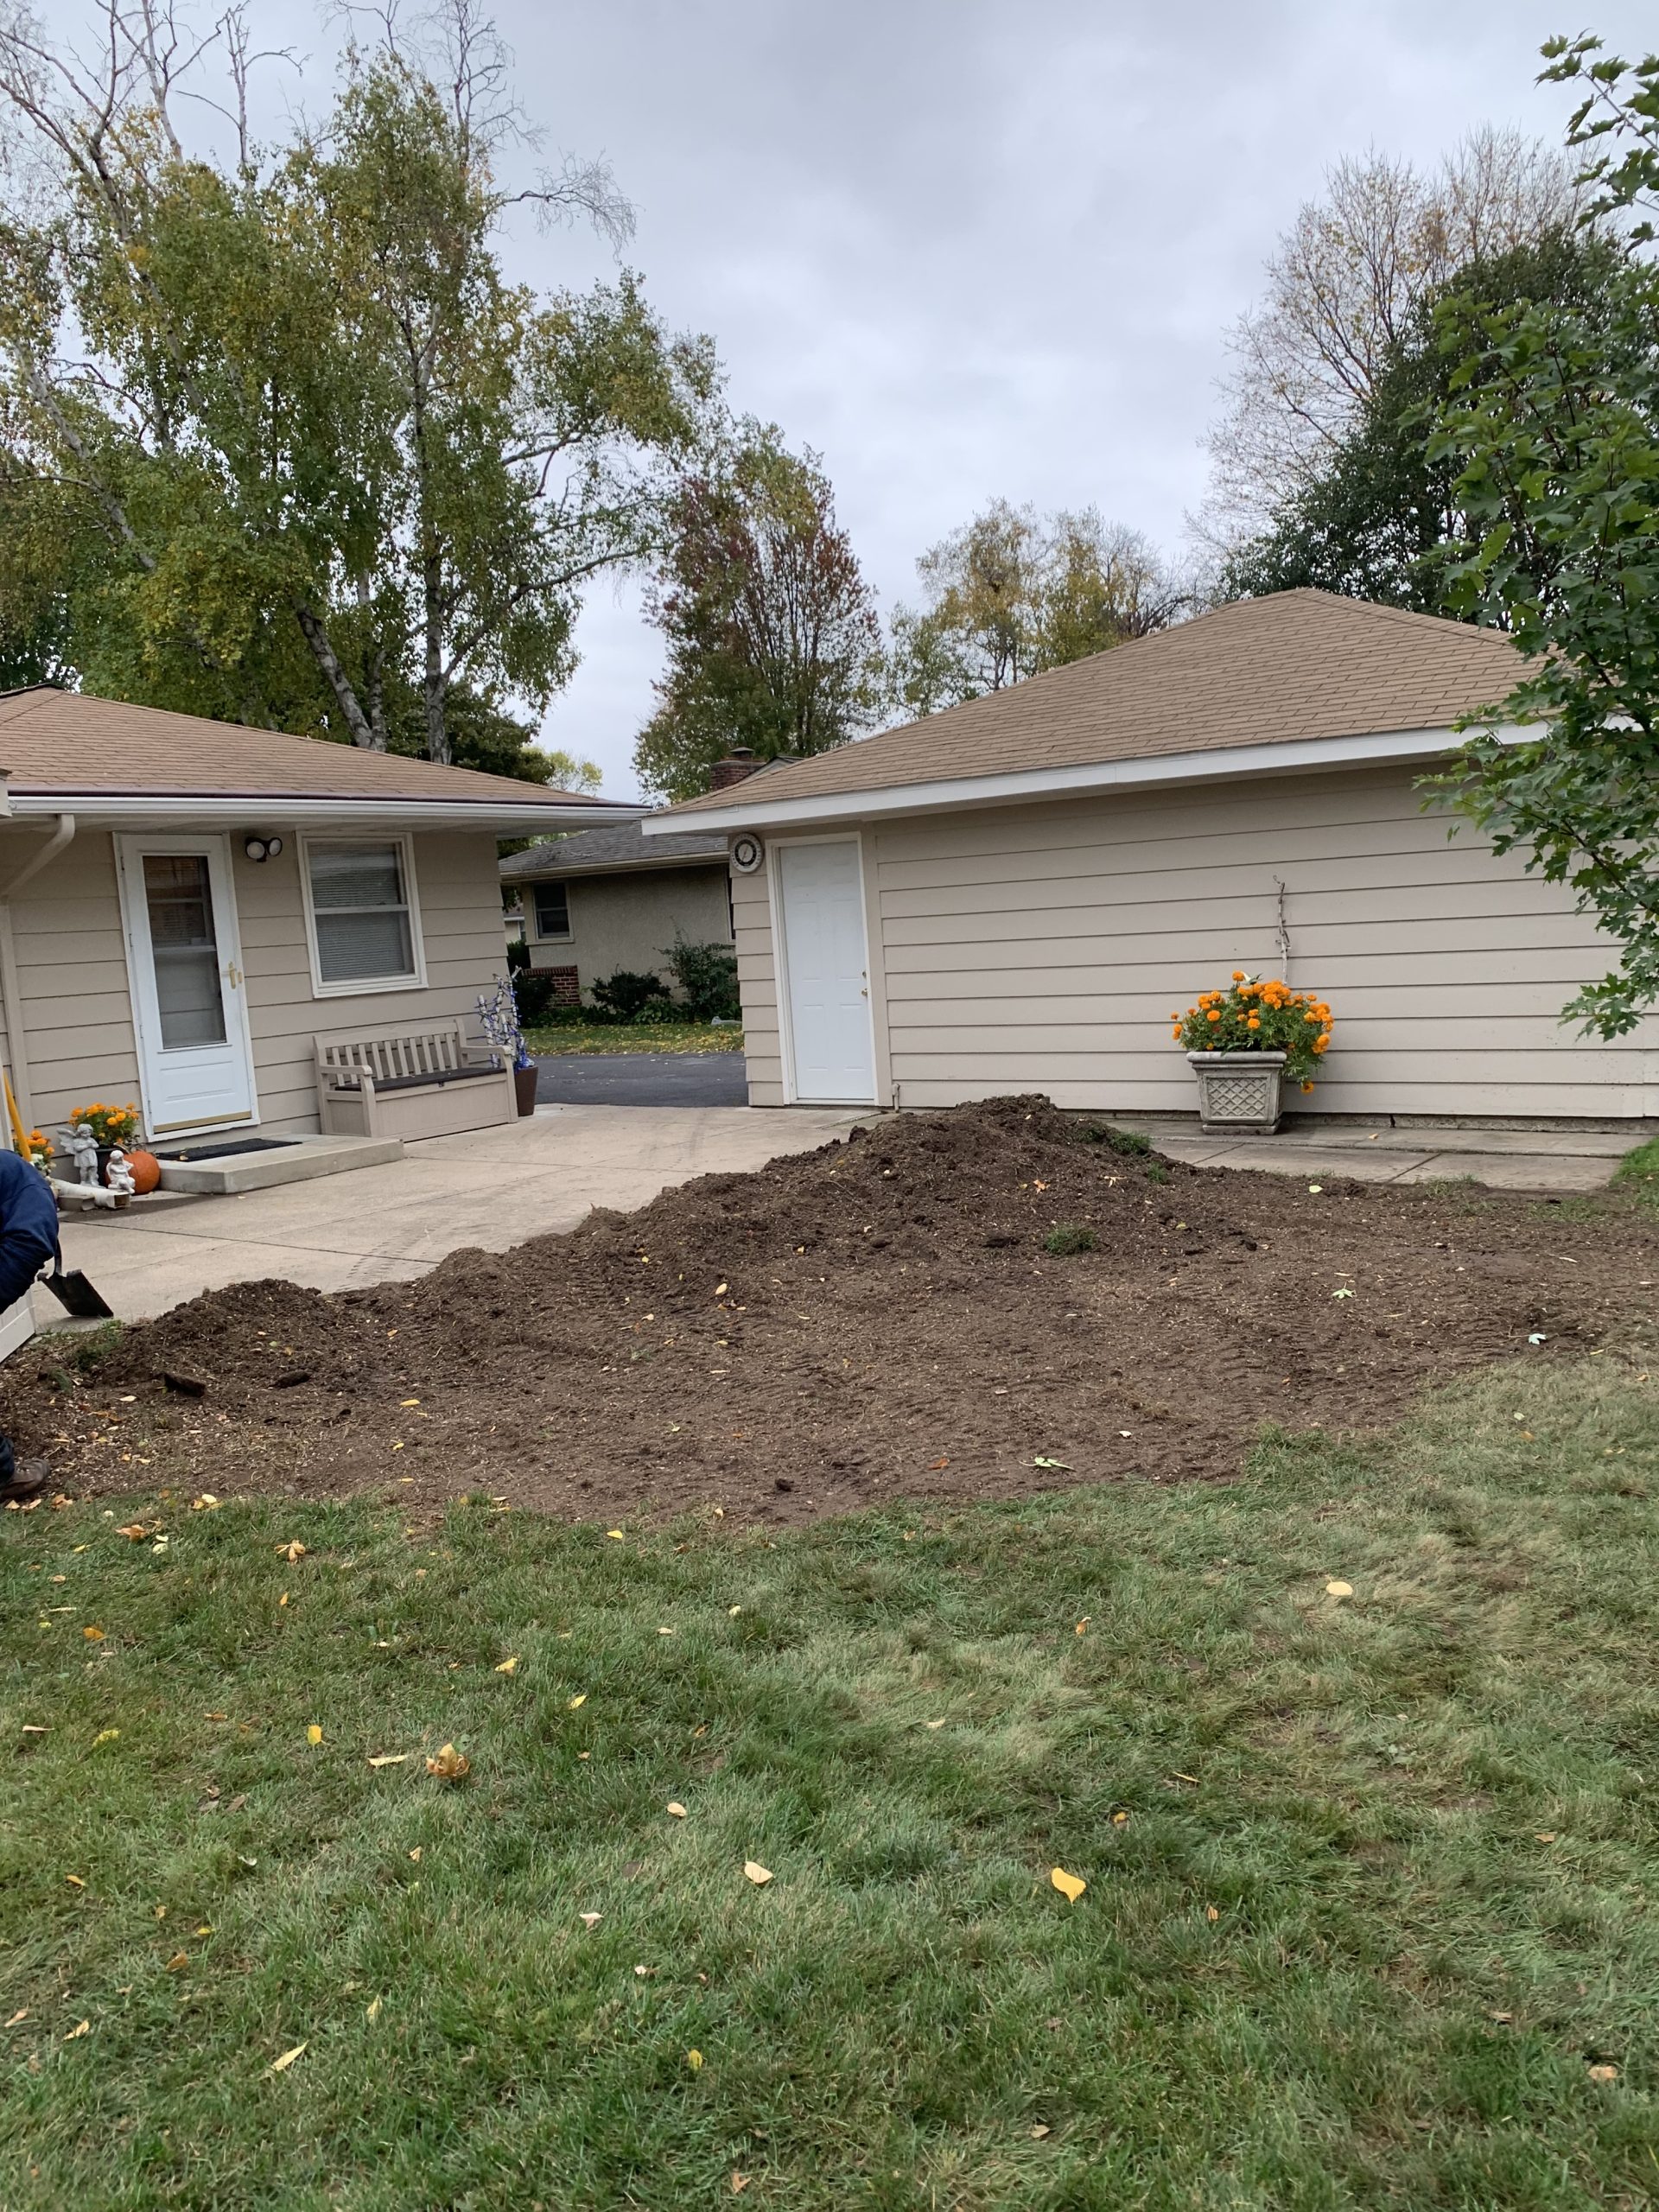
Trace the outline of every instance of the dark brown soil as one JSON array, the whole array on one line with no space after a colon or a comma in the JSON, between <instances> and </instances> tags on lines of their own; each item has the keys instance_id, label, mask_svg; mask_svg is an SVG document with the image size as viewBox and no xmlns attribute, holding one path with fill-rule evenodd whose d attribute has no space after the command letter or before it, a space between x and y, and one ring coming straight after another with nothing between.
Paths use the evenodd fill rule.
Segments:
<instances>
[{"instance_id":1,"label":"dark brown soil","mask_svg":"<svg viewBox=\"0 0 1659 2212\"><path fill-rule=\"evenodd\" d=\"M9 1369L6 1416L21 1445L50 1451L58 1484L79 1492L184 1482L221 1496L259 1490L327 1497L372 1486L413 1503L484 1489L518 1504L606 1521L718 1504L733 1519L803 1520L893 1497L1001 1497L1093 1479L1227 1478L1263 1422L1354 1430L1393 1420L1426 1382L1494 1359L1575 1356L1652 1322L1659 1253L1652 1217L1620 1201L1555 1209L1524 1194L1396 1189L1205 1170L1116 1154L1039 1097L890 1119L874 1131L748 1174L703 1178L626 1217L598 1212L573 1234L538 1238L504 1255L462 1250L419 1281L329 1296L270 1281L208 1294L126 1335L92 1376L66 1384L51 1356ZM1057 1224L1091 1230L1095 1248L1058 1256L1044 1248ZM163 1376L207 1386L188 1396Z\"/></svg>"}]
</instances>

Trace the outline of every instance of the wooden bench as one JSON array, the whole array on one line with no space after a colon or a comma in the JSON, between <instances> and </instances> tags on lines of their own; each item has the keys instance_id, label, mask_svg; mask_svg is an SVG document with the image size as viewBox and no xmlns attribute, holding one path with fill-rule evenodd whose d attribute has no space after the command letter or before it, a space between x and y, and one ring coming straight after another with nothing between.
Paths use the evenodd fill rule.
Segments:
<instances>
[{"instance_id":1,"label":"wooden bench","mask_svg":"<svg viewBox=\"0 0 1659 2212\"><path fill-rule=\"evenodd\" d=\"M366 1032L335 1032L314 1038L321 1124L322 1133L419 1139L495 1126L518 1118L513 1071L487 1042L467 1035L460 1018Z\"/></svg>"}]
</instances>

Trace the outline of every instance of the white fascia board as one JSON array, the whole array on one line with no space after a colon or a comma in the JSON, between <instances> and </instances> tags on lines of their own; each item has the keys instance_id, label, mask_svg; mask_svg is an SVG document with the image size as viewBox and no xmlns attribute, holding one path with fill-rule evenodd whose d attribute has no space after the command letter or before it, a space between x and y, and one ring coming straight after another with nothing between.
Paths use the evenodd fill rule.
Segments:
<instances>
[{"instance_id":1,"label":"white fascia board","mask_svg":"<svg viewBox=\"0 0 1659 2212\"><path fill-rule=\"evenodd\" d=\"M678 813L671 811L642 821L642 835L646 838L696 830L732 830L801 826L834 821L968 809L1083 795L1288 773L1304 770L1432 759L1454 752L1468 734L1441 728L1283 742L921 783ZM1539 725L1505 725L1495 729L1501 742L1524 742L1541 735Z\"/></svg>"},{"instance_id":2,"label":"white fascia board","mask_svg":"<svg viewBox=\"0 0 1659 2212\"><path fill-rule=\"evenodd\" d=\"M318 828L475 830L501 837L531 835L550 828L576 829L638 820L645 809L620 804L603 808L542 804L515 808L510 804L296 798L273 794L184 796L66 791L12 793L11 817L23 819L73 811L84 826L144 828L166 824L207 829L257 828L260 823Z\"/></svg>"}]
</instances>

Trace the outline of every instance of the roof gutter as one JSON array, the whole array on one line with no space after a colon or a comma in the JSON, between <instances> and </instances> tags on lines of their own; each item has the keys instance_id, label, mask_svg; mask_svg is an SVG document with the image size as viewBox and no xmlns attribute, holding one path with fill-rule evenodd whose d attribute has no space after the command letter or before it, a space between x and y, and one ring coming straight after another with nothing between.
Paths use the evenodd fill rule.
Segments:
<instances>
[{"instance_id":1,"label":"roof gutter","mask_svg":"<svg viewBox=\"0 0 1659 2212\"><path fill-rule=\"evenodd\" d=\"M1167 755L892 785L796 798L757 797L747 804L669 810L641 822L645 838L701 830L804 827L821 823L978 808L1084 795L1148 789L1173 784L1218 781L1359 765L1432 760L1454 751L1465 741L1465 734L1447 728L1217 748ZM1535 740L1541 734L1535 725L1504 725L1495 729L1500 741L1516 743Z\"/></svg>"},{"instance_id":2,"label":"roof gutter","mask_svg":"<svg viewBox=\"0 0 1659 2212\"><path fill-rule=\"evenodd\" d=\"M179 795L84 792L21 792L12 790L11 817L21 820L57 815L71 799L86 823L109 826L184 823L203 826L236 826L262 818L296 825L371 822L388 827L440 830L467 830L506 836L530 834L551 827L576 828L638 820L646 812L645 806L605 801L582 805L554 803L462 802L365 797L296 797L269 792Z\"/></svg>"}]
</instances>

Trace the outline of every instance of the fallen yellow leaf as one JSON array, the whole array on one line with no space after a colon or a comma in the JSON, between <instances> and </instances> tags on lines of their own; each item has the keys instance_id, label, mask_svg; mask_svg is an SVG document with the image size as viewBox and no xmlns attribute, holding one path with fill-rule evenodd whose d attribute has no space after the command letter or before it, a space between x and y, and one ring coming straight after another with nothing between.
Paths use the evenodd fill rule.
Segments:
<instances>
[{"instance_id":1,"label":"fallen yellow leaf","mask_svg":"<svg viewBox=\"0 0 1659 2212\"><path fill-rule=\"evenodd\" d=\"M82 1633L85 1639L90 1642L105 1641L105 1631L99 1625L87 1625L83 1628Z\"/></svg>"},{"instance_id":2,"label":"fallen yellow leaf","mask_svg":"<svg viewBox=\"0 0 1659 2212\"><path fill-rule=\"evenodd\" d=\"M728 1282L722 1281L716 1285L714 1294L718 1297L726 1294L728 1289Z\"/></svg>"},{"instance_id":3,"label":"fallen yellow leaf","mask_svg":"<svg viewBox=\"0 0 1659 2212\"><path fill-rule=\"evenodd\" d=\"M1050 1878L1052 1886L1072 1903L1077 1902L1085 1891L1088 1885L1083 1878L1071 1874L1057 1866L1052 1869Z\"/></svg>"},{"instance_id":4,"label":"fallen yellow leaf","mask_svg":"<svg viewBox=\"0 0 1659 2212\"><path fill-rule=\"evenodd\" d=\"M772 1872L755 1860L751 1859L745 1862L743 1870L747 1879L753 1884L758 1886L769 1883L773 1878Z\"/></svg>"},{"instance_id":5,"label":"fallen yellow leaf","mask_svg":"<svg viewBox=\"0 0 1659 2212\"><path fill-rule=\"evenodd\" d=\"M687 1817L687 1809L684 1805L677 1802L670 1802L665 1808L668 1814L675 1818L683 1819Z\"/></svg>"},{"instance_id":6,"label":"fallen yellow leaf","mask_svg":"<svg viewBox=\"0 0 1659 2212\"><path fill-rule=\"evenodd\" d=\"M114 1532L133 1541L142 1541L151 1532L144 1524L136 1522L118 1527Z\"/></svg>"},{"instance_id":7,"label":"fallen yellow leaf","mask_svg":"<svg viewBox=\"0 0 1659 2212\"><path fill-rule=\"evenodd\" d=\"M99 1732L94 1738L94 1746L118 1739L121 1732L116 1728L107 1728Z\"/></svg>"},{"instance_id":8,"label":"fallen yellow leaf","mask_svg":"<svg viewBox=\"0 0 1659 2212\"><path fill-rule=\"evenodd\" d=\"M1345 1580L1338 1579L1328 1581L1325 1586L1325 1594L1338 1599L1351 1597L1354 1593L1354 1586Z\"/></svg>"},{"instance_id":9,"label":"fallen yellow leaf","mask_svg":"<svg viewBox=\"0 0 1659 2212\"><path fill-rule=\"evenodd\" d=\"M407 1855L411 1861L417 1863L422 1859L423 1847L415 1847L409 1850Z\"/></svg>"},{"instance_id":10,"label":"fallen yellow leaf","mask_svg":"<svg viewBox=\"0 0 1659 2212\"><path fill-rule=\"evenodd\" d=\"M371 2023L374 2022L378 2017L382 2008L383 1999L380 1996L377 1995L365 2009L365 2019Z\"/></svg>"},{"instance_id":11,"label":"fallen yellow leaf","mask_svg":"<svg viewBox=\"0 0 1659 2212\"><path fill-rule=\"evenodd\" d=\"M1032 2126L1028 2133L1032 2139L1041 2139L1048 2136L1051 2132L1050 2126L1044 2124Z\"/></svg>"},{"instance_id":12,"label":"fallen yellow leaf","mask_svg":"<svg viewBox=\"0 0 1659 2212\"><path fill-rule=\"evenodd\" d=\"M296 1540L278 1545L276 1548L279 1555L283 1557L290 1562L295 1562L306 1554L308 1548L302 1542Z\"/></svg>"},{"instance_id":13,"label":"fallen yellow leaf","mask_svg":"<svg viewBox=\"0 0 1659 2212\"><path fill-rule=\"evenodd\" d=\"M568 1700L568 1709L575 1710L586 1703L588 1694L582 1693L573 1696Z\"/></svg>"},{"instance_id":14,"label":"fallen yellow leaf","mask_svg":"<svg viewBox=\"0 0 1659 2212\"><path fill-rule=\"evenodd\" d=\"M289 1602L289 1593L284 1590L280 1595L278 1600L279 1608L286 1608Z\"/></svg>"},{"instance_id":15,"label":"fallen yellow leaf","mask_svg":"<svg viewBox=\"0 0 1659 2212\"><path fill-rule=\"evenodd\" d=\"M410 1754L377 1754L368 1758L367 1763L372 1769L379 1769L407 1762Z\"/></svg>"},{"instance_id":16,"label":"fallen yellow leaf","mask_svg":"<svg viewBox=\"0 0 1659 2212\"><path fill-rule=\"evenodd\" d=\"M86 1885L84 1878L73 1874L68 1874L65 1878L67 1883L79 1889L85 1889Z\"/></svg>"},{"instance_id":17,"label":"fallen yellow leaf","mask_svg":"<svg viewBox=\"0 0 1659 2212\"><path fill-rule=\"evenodd\" d=\"M288 2050L272 2063L267 2070L271 2075L280 2074L292 2065L308 2046L308 2039Z\"/></svg>"},{"instance_id":18,"label":"fallen yellow leaf","mask_svg":"<svg viewBox=\"0 0 1659 2212\"><path fill-rule=\"evenodd\" d=\"M321 1744L323 1739L323 1731L320 1725L314 1723L308 1725L306 1732L308 1743L314 1746Z\"/></svg>"},{"instance_id":19,"label":"fallen yellow leaf","mask_svg":"<svg viewBox=\"0 0 1659 2212\"><path fill-rule=\"evenodd\" d=\"M164 1970L169 1973L180 1971L188 1964L188 1955L181 1949L175 1953L167 1961Z\"/></svg>"},{"instance_id":20,"label":"fallen yellow leaf","mask_svg":"<svg viewBox=\"0 0 1659 2212\"><path fill-rule=\"evenodd\" d=\"M514 1675L518 1662L517 1656L512 1656L496 1665L493 1671L508 1675Z\"/></svg>"},{"instance_id":21,"label":"fallen yellow leaf","mask_svg":"<svg viewBox=\"0 0 1659 2212\"><path fill-rule=\"evenodd\" d=\"M924 1724L930 1730L937 1730L941 1728L947 1723L944 1718L929 1720Z\"/></svg>"},{"instance_id":22,"label":"fallen yellow leaf","mask_svg":"<svg viewBox=\"0 0 1659 2212\"><path fill-rule=\"evenodd\" d=\"M83 2018L78 2024L67 2032L62 2039L66 2041L75 2040L90 2033L90 2020Z\"/></svg>"},{"instance_id":23,"label":"fallen yellow leaf","mask_svg":"<svg viewBox=\"0 0 1659 2212\"><path fill-rule=\"evenodd\" d=\"M4 2028L10 2029L20 2024L29 2017L29 2007L22 2007L18 2010L3 2023Z\"/></svg>"},{"instance_id":24,"label":"fallen yellow leaf","mask_svg":"<svg viewBox=\"0 0 1659 2212\"><path fill-rule=\"evenodd\" d=\"M1128 1813L1125 1810L1119 1810L1111 1815L1113 1826L1121 1827L1126 1825L1129 1818Z\"/></svg>"},{"instance_id":25,"label":"fallen yellow leaf","mask_svg":"<svg viewBox=\"0 0 1659 2212\"><path fill-rule=\"evenodd\" d=\"M212 1493L202 1493L193 1501L191 1510L195 1511L205 1511L219 1510L220 1501Z\"/></svg>"},{"instance_id":26,"label":"fallen yellow leaf","mask_svg":"<svg viewBox=\"0 0 1659 2212\"><path fill-rule=\"evenodd\" d=\"M445 1783L461 1781L470 1772L470 1761L451 1743L445 1743L435 1758L429 1758L426 1762L428 1774Z\"/></svg>"},{"instance_id":27,"label":"fallen yellow leaf","mask_svg":"<svg viewBox=\"0 0 1659 2212\"><path fill-rule=\"evenodd\" d=\"M687 2050L687 2063L690 2069L695 2072L700 2069L703 2063L702 2052L694 2047Z\"/></svg>"},{"instance_id":28,"label":"fallen yellow leaf","mask_svg":"<svg viewBox=\"0 0 1659 2212\"><path fill-rule=\"evenodd\" d=\"M1091 1618L1086 1616L1079 1619L1076 1624L1074 1630L1076 1636L1080 1637L1085 1632Z\"/></svg>"},{"instance_id":29,"label":"fallen yellow leaf","mask_svg":"<svg viewBox=\"0 0 1659 2212\"><path fill-rule=\"evenodd\" d=\"M1208 1923L1213 1924L1218 1922L1220 1916L1218 1909L1212 1904L1206 1906L1205 1912L1205 1918Z\"/></svg>"},{"instance_id":30,"label":"fallen yellow leaf","mask_svg":"<svg viewBox=\"0 0 1659 2212\"><path fill-rule=\"evenodd\" d=\"M1605 2063L1592 2064L1587 2069L1589 2079L1600 2082L1609 2082L1618 2079L1619 2070L1615 2065Z\"/></svg>"},{"instance_id":31,"label":"fallen yellow leaf","mask_svg":"<svg viewBox=\"0 0 1659 2212\"><path fill-rule=\"evenodd\" d=\"M731 2189L734 2195L741 2194L749 2184L751 2177L734 2170L731 2177Z\"/></svg>"},{"instance_id":32,"label":"fallen yellow leaf","mask_svg":"<svg viewBox=\"0 0 1659 2212\"><path fill-rule=\"evenodd\" d=\"M401 1408L418 1407L422 1402L417 1398L410 1398L399 1402Z\"/></svg>"},{"instance_id":33,"label":"fallen yellow leaf","mask_svg":"<svg viewBox=\"0 0 1659 2212\"><path fill-rule=\"evenodd\" d=\"M624 1532L619 1529L613 1529L607 1531L607 1537L612 1540L620 1541L624 1540Z\"/></svg>"}]
</instances>

